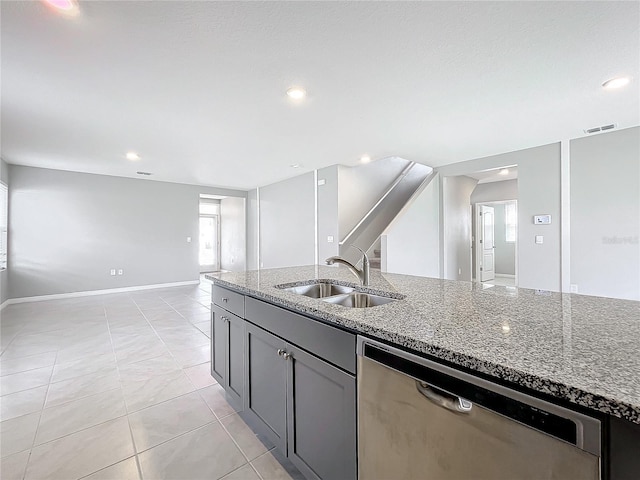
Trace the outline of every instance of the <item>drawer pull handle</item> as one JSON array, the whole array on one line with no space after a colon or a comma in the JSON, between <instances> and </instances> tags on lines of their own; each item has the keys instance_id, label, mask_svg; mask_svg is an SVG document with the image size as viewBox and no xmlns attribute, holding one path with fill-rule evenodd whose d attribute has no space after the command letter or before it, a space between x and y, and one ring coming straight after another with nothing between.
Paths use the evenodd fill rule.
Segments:
<instances>
[{"instance_id":1,"label":"drawer pull handle","mask_svg":"<svg viewBox=\"0 0 640 480\"><path fill-rule=\"evenodd\" d=\"M285 350L282 349L278 349L277 352L278 356L282 356L286 353Z\"/></svg>"}]
</instances>

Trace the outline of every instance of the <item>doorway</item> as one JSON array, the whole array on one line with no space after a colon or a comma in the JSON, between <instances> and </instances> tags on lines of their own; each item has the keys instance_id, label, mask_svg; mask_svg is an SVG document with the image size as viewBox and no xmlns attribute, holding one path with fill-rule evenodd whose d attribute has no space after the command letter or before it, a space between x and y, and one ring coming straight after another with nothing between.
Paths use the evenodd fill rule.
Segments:
<instances>
[{"instance_id":1,"label":"doorway","mask_svg":"<svg viewBox=\"0 0 640 480\"><path fill-rule=\"evenodd\" d=\"M201 199L199 210L199 263L200 273L211 272L215 272L220 270L220 215L219 217L220 208L219 201L204 201Z\"/></svg>"},{"instance_id":2,"label":"doorway","mask_svg":"<svg viewBox=\"0 0 640 480\"><path fill-rule=\"evenodd\" d=\"M483 282L495 285L517 286L517 200L485 202L474 204L474 240L474 270L476 281Z\"/></svg>"}]
</instances>

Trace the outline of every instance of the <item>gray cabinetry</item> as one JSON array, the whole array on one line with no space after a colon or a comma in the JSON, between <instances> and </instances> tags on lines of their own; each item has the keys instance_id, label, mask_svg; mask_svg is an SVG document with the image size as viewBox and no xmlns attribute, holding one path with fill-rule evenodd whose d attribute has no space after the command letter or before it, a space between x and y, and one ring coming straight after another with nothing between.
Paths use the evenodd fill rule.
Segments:
<instances>
[{"instance_id":1,"label":"gray cabinetry","mask_svg":"<svg viewBox=\"0 0 640 480\"><path fill-rule=\"evenodd\" d=\"M354 377L298 348L287 345L288 386L287 393L288 419L287 455L297 468L309 479L355 479L357 474L356 463L356 386Z\"/></svg>"},{"instance_id":2,"label":"gray cabinetry","mask_svg":"<svg viewBox=\"0 0 640 480\"><path fill-rule=\"evenodd\" d=\"M227 398L234 408L240 410L243 404L244 386L244 319L232 312L244 314L244 296L214 285L212 297L214 303L211 309L211 374L226 391Z\"/></svg>"},{"instance_id":3,"label":"gray cabinetry","mask_svg":"<svg viewBox=\"0 0 640 480\"><path fill-rule=\"evenodd\" d=\"M355 355L353 345L355 337L351 334L252 298L247 298L247 311L246 333L245 412L256 429L269 438L296 466L309 479L355 479L357 475L356 464L356 391L355 376L344 370L353 364L348 354ZM315 356L318 352L307 345L318 345L323 357ZM304 345L305 349L292 343L292 338ZM271 333L260 326L267 326L276 331Z\"/></svg>"},{"instance_id":4,"label":"gray cabinetry","mask_svg":"<svg viewBox=\"0 0 640 480\"><path fill-rule=\"evenodd\" d=\"M245 389L246 393L244 408L246 415L254 420L253 425L282 451L286 453L286 397L287 381L285 361L282 354L286 347L286 342L271 334L247 322L245 329L246 333L246 356Z\"/></svg>"}]
</instances>

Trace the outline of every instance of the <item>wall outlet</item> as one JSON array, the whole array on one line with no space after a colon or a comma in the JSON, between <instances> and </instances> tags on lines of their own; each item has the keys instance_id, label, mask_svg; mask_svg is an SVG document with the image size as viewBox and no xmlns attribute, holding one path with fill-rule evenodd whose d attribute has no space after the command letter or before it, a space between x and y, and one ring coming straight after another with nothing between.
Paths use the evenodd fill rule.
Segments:
<instances>
[{"instance_id":1,"label":"wall outlet","mask_svg":"<svg viewBox=\"0 0 640 480\"><path fill-rule=\"evenodd\" d=\"M113 276L117 275L116 274L116 269L111 269L110 271L110 275Z\"/></svg>"},{"instance_id":2,"label":"wall outlet","mask_svg":"<svg viewBox=\"0 0 640 480\"><path fill-rule=\"evenodd\" d=\"M536 235L535 238L535 243L538 244L543 244L543 241L544 239L542 235Z\"/></svg>"},{"instance_id":3,"label":"wall outlet","mask_svg":"<svg viewBox=\"0 0 640 480\"><path fill-rule=\"evenodd\" d=\"M187 237L186 238L187 243L191 243L192 239L193 238L189 236Z\"/></svg>"},{"instance_id":4,"label":"wall outlet","mask_svg":"<svg viewBox=\"0 0 640 480\"><path fill-rule=\"evenodd\" d=\"M118 269L118 275L123 275L123 269Z\"/></svg>"},{"instance_id":5,"label":"wall outlet","mask_svg":"<svg viewBox=\"0 0 640 480\"><path fill-rule=\"evenodd\" d=\"M462 273L462 271L460 267L458 270L458 275L461 275Z\"/></svg>"},{"instance_id":6,"label":"wall outlet","mask_svg":"<svg viewBox=\"0 0 640 480\"><path fill-rule=\"evenodd\" d=\"M576 284L570 284L570 292L573 293L578 293L578 285Z\"/></svg>"},{"instance_id":7,"label":"wall outlet","mask_svg":"<svg viewBox=\"0 0 640 480\"><path fill-rule=\"evenodd\" d=\"M322 186L326 184L325 179L321 179L319 180L318 180L317 184L318 186Z\"/></svg>"},{"instance_id":8,"label":"wall outlet","mask_svg":"<svg viewBox=\"0 0 640 480\"><path fill-rule=\"evenodd\" d=\"M334 241L334 236L333 236L329 235L331 236L327 236L327 242L329 243L333 243Z\"/></svg>"}]
</instances>

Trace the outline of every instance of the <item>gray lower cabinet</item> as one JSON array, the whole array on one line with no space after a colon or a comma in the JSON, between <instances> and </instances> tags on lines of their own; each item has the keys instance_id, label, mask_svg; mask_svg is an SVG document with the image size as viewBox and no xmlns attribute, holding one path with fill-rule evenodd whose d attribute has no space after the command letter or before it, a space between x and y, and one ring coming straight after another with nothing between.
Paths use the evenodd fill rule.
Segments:
<instances>
[{"instance_id":1,"label":"gray lower cabinet","mask_svg":"<svg viewBox=\"0 0 640 480\"><path fill-rule=\"evenodd\" d=\"M287 345L285 349L290 356L287 361L288 367L287 404L288 408L287 455L294 465L309 479L355 479L357 475L356 458L356 385L355 378L328 363L293 346Z\"/></svg>"},{"instance_id":2,"label":"gray lower cabinet","mask_svg":"<svg viewBox=\"0 0 640 480\"><path fill-rule=\"evenodd\" d=\"M212 305L211 310L211 374L226 391L227 397L234 408L240 410L243 404L244 380L244 320L216 305Z\"/></svg>"},{"instance_id":3,"label":"gray lower cabinet","mask_svg":"<svg viewBox=\"0 0 640 480\"><path fill-rule=\"evenodd\" d=\"M245 414L251 418L256 428L276 445L308 479L355 479L357 475L356 464L356 392L355 377L289 343L253 324L246 322L245 327L246 335Z\"/></svg>"},{"instance_id":4,"label":"gray lower cabinet","mask_svg":"<svg viewBox=\"0 0 640 480\"><path fill-rule=\"evenodd\" d=\"M246 337L245 342L246 353L245 392L244 414L253 419L252 425L260 429L262 433L283 452L286 452L286 423L287 419L286 400L287 379L285 362L281 353L286 349L286 342L258 327L247 322L245 326Z\"/></svg>"}]
</instances>

